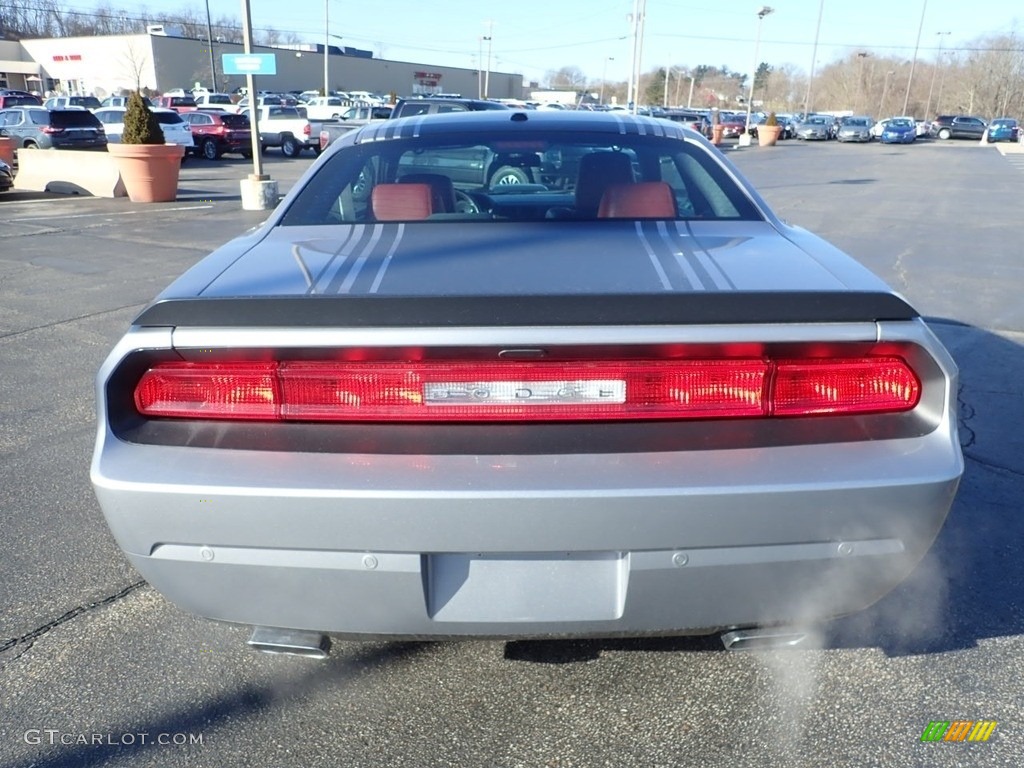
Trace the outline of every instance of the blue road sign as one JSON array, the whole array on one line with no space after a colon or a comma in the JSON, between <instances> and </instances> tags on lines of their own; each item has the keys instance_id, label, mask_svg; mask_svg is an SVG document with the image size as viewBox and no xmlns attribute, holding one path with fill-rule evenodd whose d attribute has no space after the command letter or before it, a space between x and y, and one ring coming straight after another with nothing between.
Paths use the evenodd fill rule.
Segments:
<instances>
[{"instance_id":1,"label":"blue road sign","mask_svg":"<svg viewBox=\"0 0 1024 768\"><path fill-rule=\"evenodd\" d=\"M276 54L222 54L223 70L225 75L276 75Z\"/></svg>"}]
</instances>

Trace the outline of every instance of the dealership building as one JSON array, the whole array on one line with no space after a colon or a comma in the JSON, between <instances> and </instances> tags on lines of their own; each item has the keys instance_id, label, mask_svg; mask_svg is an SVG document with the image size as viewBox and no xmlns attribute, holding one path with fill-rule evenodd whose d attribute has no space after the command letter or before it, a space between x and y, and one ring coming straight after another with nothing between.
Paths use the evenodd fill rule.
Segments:
<instances>
[{"instance_id":1,"label":"dealership building","mask_svg":"<svg viewBox=\"0 0 1024 768\"><path fill-rule=\"evenodd\" d=\"M161 93L176 88L191 89L198 84L212 90L231 91L245 84L245 75L224 75L222 54L243 54L242 44L214 41L212 51L208 40L183 37L157 25L147 34L0 41L0 86L41 92L88 93L101 97L138 87ZM326 58L326 72L330 90L357 90L402 96L437 93L455 93L474 98L481 94L486 84L488 98L521 98L523 94L523 75L372 58L369 52L329 45ZM275 91L323 89L325 77L324 45L295 45L291 46L254 46L252 53L275 54L276 75L259 75L254 82L257 89Z\"/></svg>"}]
</instances>

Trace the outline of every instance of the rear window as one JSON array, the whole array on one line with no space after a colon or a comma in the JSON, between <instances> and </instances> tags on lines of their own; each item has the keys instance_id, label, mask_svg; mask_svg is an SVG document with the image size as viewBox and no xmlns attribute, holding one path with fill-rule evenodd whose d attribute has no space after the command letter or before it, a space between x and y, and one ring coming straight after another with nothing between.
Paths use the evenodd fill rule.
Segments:
<instances>
[{"instance_id":1,"label":"rear window","mask_svg":"<svg viewBox=\"0 0 1024 768\"><path fill-rule=\"evenodd\" d=\"M56 110L50 112L50 125L57 127L71 128L90 127L98 127L101 125L99 120L93 113L83 110Z\"/></svg>"},{"instance_id":2,"label":"rear window","mask_svg":"<svg viewBox=\"0 0 1024 768\"><path fill-rule=\"evenodd\" d=\"M180 115L176 113L157 112L155 115L158 123L166 125L176 124L180 124L184 122Z\"/></svg>"},{"instance_id":3,"label":"rear window","mask_svg":"<svg viewBox=\"0 0 1024 768\"><path fill-rule=\"evenodd\" d=\"M0 96L0 106L5 108L17 106L37 106L42 104L41 100L33 96L28 96L14 95L12 96Z\"/></svg>"},{"instance_id":4,"label":"rear window","mask_svg":"<svg viewBox=\"0 0 1024 768\"><path fill-rule=\"evenodd\" d=\"M219 116L222 123L232 129L249 129L250 125L248 117L240 114L224 114Z\"/></svg>"},{"instance_id":5,"label":"rear window","mask_svg":"<svg viewBox=\"0 0 1024 768\"><path fill-rule=\"evenodd\" d=\"M412 220L486 222L630 219L705 220L760 220L758 211L745 192L707 150L695 143L667 137L615 134L517 133L496 134L482 141L479 135L450 135L367 142L342 149L325 162L292 203L282 222L286 225L320 225Z\"/></svg>"},{"instance_id":6,"label":"rear window","mask_svg":"<svg viewBox=\"0 0 1024 768\"><path fill-rule=\"evenodd\" d=\"M71 97L69 103L74 106L79 106L88 109L94 109L99 108L102 106L100 101L94 97Z\"/></svg>"},{"instance_id":7,"label":"rear window","mask_svg":"<svg viewBox=\"0 0 1024 768\"><path fill-rule=\"evenodd\" d=\"M230 97L226 95L211 95L206 99L206 103L211 104L216 104L231 105L232 103Z\"/></svg>"},{"instance_id":8,"label":"rear window","mask_svg":"<svg viewBox=\"0 0 1024 768\"><path fill-rule=\"evenodd\" d=\"M172 97L170 101L171 107L179 107L196 106L195 100L191 97Z\"/></svg>"}]
</instances>

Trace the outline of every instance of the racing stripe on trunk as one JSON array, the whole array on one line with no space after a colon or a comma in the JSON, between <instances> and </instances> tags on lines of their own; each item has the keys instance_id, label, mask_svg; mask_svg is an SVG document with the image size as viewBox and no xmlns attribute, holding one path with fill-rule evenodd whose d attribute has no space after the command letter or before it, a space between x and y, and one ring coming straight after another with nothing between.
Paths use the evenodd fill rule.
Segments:
<instances>
[{"instance_id":1,"label":"racing stripe on trunk","mask_svg":"<svg viewBox=\"0 0 1024 768\"><path fill-rule=\"evenodd\" d=\"M691 235L684 222L674 222L671 226L659 221L659 229L668 242L674 247L677 259L684 260L699 277L700 282L705 290L728 290L736 288L716 262L702 248L698 247L697 240Z\"/></svg>"},{"instance_id":2,"label":"racing stripe on trunk","mask_svg":"<svg viewBox=\"0 0 1024 768\"><path fill-rule=\"evenodd\" d=\"M366 225L357 224L349 227L341 244L324 266L318 272L306 292L308 294L318 293L323 291L323 286L318 292L317 287L328 273L335 267L335 263L341 254L345 253L346 255L341 257L341 261L337 266L338 269L347 257L347 251L351 244L360 238Z\"/></svg>"},{"instance_id":3,"label":"racing stripe on trunk","mask_svg":"<svg viewBox=\"0 0 1024 768\"><path fill-rule=\"evenodd\" d=\"M736 285L721 266L711 252L702 246L694 249L694 257L700 261L705 267L718 287L724 290L736 290ZM687 243L699 243L698 239L694 236L689 223L685 222L677 222L675 226L678 236L686 238Z\"/></svg>"},{"instance_id":4,"label":"racing stripe on trunk","mask_svg":"<svg viewBox=\"0 0 1024 768\"><path fill-rule=\"evenodd\" d=\"M656 272L664 290L673 290L673 286L670 280L662 258L652 245L650 239L643 229L643 222L637 221L635 225L637 235L650 261Z\"/></svg>"},{"instance_id":5,"label":"racing stripe on trunk","mask_svg":"<svg viewBox=\"0 0 1024 768\"><path fill-rule=\"evenodd\" d=\"M359 255L351 265L342 281L341 274L343 270L339 269L328 288L329 293L348 293L370 256L374 251L384 231L384 225L376 224L372 230L369 240L362 249Z\"/></svg>"},{"instance_id":6,"label":"racing stripe on trunk","mask_svg":"<svg viewBox=\"0 0 1024 768\"><path fill-rule=\"evenodd\" d=\"M391 262L404 235L405 227L404 222L397 225L397 231L389 249L386 255L380 264L373 281L368 290L368 293L377 293L386 271Z\"/></svg>"},{"instance_id":7,"label":"racing stripe on trunk","mask_svg":"<svg viewBox=\"0 0 1024 768\"><path fill-rule=\"evenodd\" d=\"M316 287L318 293L328 293L336 291L338 286L343 278L339 276L345 268L346 263L352 255L364 242L370 232L370 226L361 224L355 226L350 237L339 250L320 276L318 276Z\"/></svg>"}]
</instances>

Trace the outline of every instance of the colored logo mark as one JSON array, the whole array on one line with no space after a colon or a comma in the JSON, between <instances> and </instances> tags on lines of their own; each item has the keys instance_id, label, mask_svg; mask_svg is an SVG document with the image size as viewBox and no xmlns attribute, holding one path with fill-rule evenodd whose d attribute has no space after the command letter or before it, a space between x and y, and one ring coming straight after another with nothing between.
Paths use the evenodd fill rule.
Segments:
<instances>
[{"instance_id":1,"label":"colored logo mark","mask_svg":"<svg viewBox=\"0 0 1024 768\"><path fill-rule=\"evenodd\" d=\"M997 721L980 720L978 721L931 721L925 729L920 740L924 742L950 741L954 742L981 742L988 741L997 725Z\"/></svg>"}]
</instances>

